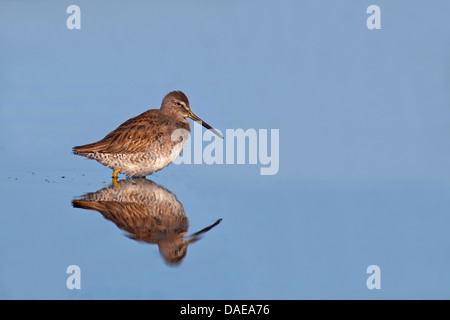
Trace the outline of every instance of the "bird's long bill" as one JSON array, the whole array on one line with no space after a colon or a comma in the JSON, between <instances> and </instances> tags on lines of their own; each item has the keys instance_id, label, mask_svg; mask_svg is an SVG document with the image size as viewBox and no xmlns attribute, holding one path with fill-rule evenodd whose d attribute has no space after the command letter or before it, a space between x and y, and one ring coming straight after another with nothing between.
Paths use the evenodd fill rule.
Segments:
<instances>
[{"instance_id":1,"label":"bird's long bill","mask_svg":"<svg viewBox=\"0 0 450 320\"><path fill-rule=\"evenodd\" d=\"M188 117L195 121L200 122L200 124L206 128L206 129L210 130L216 134L218 136L223 139L223 136L218 131L213 128L208 124L202 120L190 111Z\"/></svg>"}]
</instances>

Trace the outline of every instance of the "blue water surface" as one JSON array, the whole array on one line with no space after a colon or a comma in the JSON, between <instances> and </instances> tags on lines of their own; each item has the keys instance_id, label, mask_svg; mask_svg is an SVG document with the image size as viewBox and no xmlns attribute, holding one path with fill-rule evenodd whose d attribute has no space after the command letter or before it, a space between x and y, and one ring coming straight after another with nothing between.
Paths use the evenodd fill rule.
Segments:
<instances>
[{"instance_id":1,"label":"blue water surface","mask_svg":"<svg viewBox=\"0 0 450 320\"><path fill-rule=\"evenodd\" d=\"M66 25L68 1L0 1L0 201L0 299L450 299L450 125L450 29L448 1L376 1L381 10L381 30L369 30L366 25L368 1L135 1L71 1L81 9L81 30L69 30ZM180 264L173 266L165 262L156 244L135 241L123 230L96 211L74 208L71 201L112 186L110 169L70 153L73 146L97 141L126 120L160 104L164 95L173 90L183 90L190 99L192 111L223 133L228 129L279 129L279 169L276 175L260 175L264 163L226 164L175 164L147 178L175 195L189 220L188 236L222 219L220 223L189 246ZM66 267L77 264L81 271L81 289L68 289ZM380 266L382 288L370 290L366 285L369 265Z\"/></svg>"}]
</instances>

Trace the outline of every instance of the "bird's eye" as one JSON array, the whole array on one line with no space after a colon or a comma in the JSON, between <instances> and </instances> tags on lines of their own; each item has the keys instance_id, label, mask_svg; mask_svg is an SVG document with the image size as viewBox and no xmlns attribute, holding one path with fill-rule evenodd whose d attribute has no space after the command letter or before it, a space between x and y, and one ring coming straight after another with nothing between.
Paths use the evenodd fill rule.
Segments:
<instances>
[{"instance_id":1,"label":"bird's eye","mask_svg":"<svg viewBox=\"0 0 450 320\"><path fill-rule=\"evenodd\" d=\"M179 102L175 103L179 106L181 106L183 105Z\"/></svg>"}]
</instances>

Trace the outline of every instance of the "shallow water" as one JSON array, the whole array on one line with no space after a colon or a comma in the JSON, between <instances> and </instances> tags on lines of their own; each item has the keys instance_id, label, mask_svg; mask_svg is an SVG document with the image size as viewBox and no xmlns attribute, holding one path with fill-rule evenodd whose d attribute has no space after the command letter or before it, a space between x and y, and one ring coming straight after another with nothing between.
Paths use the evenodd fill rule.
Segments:
<instances>
[{"instance_id":1,"label":"shallow water","mask_svg":"<svg viewBox=\"0 0 450 320\"><path fill-rule=\"evenodd\" d=\"M109 187L109 171L97 170L87 173L60 171L16 172L3 179L3 210L1 227L2 277L2 297L7 298L189 298L225 298L287 299L298 298L394 298L446 297L448 293L446 269L450 262L446 251L450 238L446 231L448 226L448 188L438 184L414 183L357 183L353 184L303 183L234 183L227 181L213 183L208 179L196 179L192 185L187 178L180 182L160 176L158 180L173 192L185 210L189 225L189 235L223 218L222 222L209 231L199 240L189 245L186 254L178 266L168 265L160 254L157 245L130 239L128 234L96 211L86 211L72 207L71 200L85 193ZM378 293L366 289L366 267L373 264L379 265L382 271L382 288ZM81 268L81 290L68 290L66 286L66 267L74 264ZM189 168L179 168L180 172Z\"/></svg>"},{"instance_id":2,"label":"shallow water","mask_svg":"<svg viewBox=\"0 0 450 320\"><path fill-rule=\"evenodd\" d=\"M399 2L378 1L383 13L382 30L370 31L365 27L366 8L350 1L301 4L297 2L259 6L239 2L215 3L192 2L191 6L112 1L106 7L86 1L77 1L83 11L82 30L69 31L65 26L67 4L2 1L0 5L0 124L3 132L0 138L0 299L317 299L450 298L450 207L448 58L450 53L448 19L449 3L438 1L434 7L408 3L409 14ZM70 153L73 146L96 141L127 119L159 105L164 93L181 88L190 99L193 112L224 133L226 128L280 129L279 170L276 175L260 175L261 162L246 164L173 164L142 182L149 187L134 192L141 219L131 219L130 206L122 203L127 193L125 176L120 176L119 187L112 184L110 169ZM170 264L161 252L161 241L183 244L192 235L221 219L219 223L188 245L178 264ZM113 189L113 200L109 199L109 211L86 210L74 207L72 200ZM366 284L369 265L379 265L381 272L381 289L369 290ZM81 289L69 290L66 284L69 265L80 266ZM163 198L185 213L175 229L163 213L167 205ZM138 226L142 241L133 240L133 230L116 221L118 216ZM411 13L419 15L414 28L410 28ZM149 196L157 188L159 196Z\"/></svg>"}]
</instances>

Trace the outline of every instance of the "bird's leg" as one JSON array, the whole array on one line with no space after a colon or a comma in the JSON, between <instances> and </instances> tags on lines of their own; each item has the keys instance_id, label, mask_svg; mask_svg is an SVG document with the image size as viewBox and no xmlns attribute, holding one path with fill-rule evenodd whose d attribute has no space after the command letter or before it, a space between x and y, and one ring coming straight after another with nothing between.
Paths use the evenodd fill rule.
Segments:
<instances>
[{"instance_id":1,"label":"bird's leg","mask_svg":"<svg viewBox=\"0 0 450 320\"><path fill-rule=\"evenodd\" d=\"M114 170L112 178L117 180L118 176L118 173L122 170L119 168L115 170Z\"/></svg>"},{"instance_id":2,"label":"bird's leg","mask_svg":"<svg viewBox=\"0 0 450 320\"><path fill-rule=\"evenodd\" d=\"M121 169L119 168L115 170L114 170L112 178L113 185L116 187L119 187L120 186L118 182L118 173L119 173Z\"/></svg>"}]
</instances>

